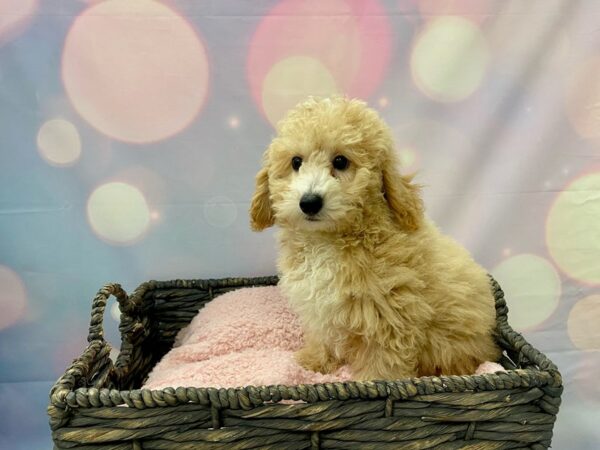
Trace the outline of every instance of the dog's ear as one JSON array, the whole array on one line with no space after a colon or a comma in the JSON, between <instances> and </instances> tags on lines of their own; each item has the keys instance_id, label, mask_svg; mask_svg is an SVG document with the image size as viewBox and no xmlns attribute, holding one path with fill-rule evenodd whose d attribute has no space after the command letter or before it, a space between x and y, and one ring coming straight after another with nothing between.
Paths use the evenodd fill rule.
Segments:
<instances>
[{"instance_id":1,"label":"dog's ear","mask_svg":"<svg viewBox=\"0 0 600 450\"><path fill-rule=\"evenodd\" d=\"M250 218L251 228L255 231L260 231L273 225L274 223L274 218L270 198L270 194L268 184L268 170L265 165L258 173L256 177L256 189L251 202L250 211Z\"/></svg>"},{"instance_id":2,"label":"dog's ear","mask_svg":"<svg viewBox=\"0 0 600 450\"><path fill-rule=\"evenodd\" d=\"M424 207L423 202L420 196L420 186L412 183L413 176L404 176L399 173L395 165L395 161L391 160L384 164L382 173L383 179L383 193L390 209L396 221L401 227L407 231L413 231L419 228L423 219L424 211Z\"/></svg>"}]
</instances>

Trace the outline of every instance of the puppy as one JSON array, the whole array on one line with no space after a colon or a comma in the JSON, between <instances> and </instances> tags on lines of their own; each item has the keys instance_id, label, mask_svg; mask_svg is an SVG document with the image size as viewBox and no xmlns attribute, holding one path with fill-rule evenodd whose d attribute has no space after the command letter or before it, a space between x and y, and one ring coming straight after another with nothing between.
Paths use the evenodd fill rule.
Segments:
<instances>
[{"instance_id":1,"label":"puppy","mask_svg":"<svg viewBox=\"0 0 600 450\"><path fill-rule=\"evenodd\" d=\"M278 224L280 286L300 318L305 331L305 345L296 355L298 362L307 369L328 374L344 364L349 364L356 379L394 379L417 376L448 374L472 374L482 361L497 361L500 351L494 342L495 316L494 302L487 273L474 262L466 250L426 220L418 186L399 174L390 131L376 112L360 101L337 97L329 99L310 99L294 108L278 125L278 132L263 156L263 166L256 178L256 190L250 206L251 227L257 231Z\"/></svg>"}]
</instances>

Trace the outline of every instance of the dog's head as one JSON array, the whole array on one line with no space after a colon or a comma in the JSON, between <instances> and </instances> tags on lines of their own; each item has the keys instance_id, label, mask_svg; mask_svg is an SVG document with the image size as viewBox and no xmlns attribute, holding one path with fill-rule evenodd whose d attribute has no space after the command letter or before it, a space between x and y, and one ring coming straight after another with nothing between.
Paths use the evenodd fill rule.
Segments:
<instances>
[{"instance_id":1,"label":"dog's head","mask_svg":"<svg viewBox=\"0 0 600 450\"><path fill-rule=\"evenodd\" d=\"M378 114L361 101L338 97L327 99L310 99L289 112L285 119L278 124L278 133L263 156L263 166L256 178L256 191L252 199L250 213L252 228L258 231L273 225L313 230L339 231L360 223L367 213L388 215L405 231L415 230L420 224L423 214L423 207L417 187L410 182L410 178L401 176L397 171L395 154L390 131Z\"/></svg>"}]
</instances>

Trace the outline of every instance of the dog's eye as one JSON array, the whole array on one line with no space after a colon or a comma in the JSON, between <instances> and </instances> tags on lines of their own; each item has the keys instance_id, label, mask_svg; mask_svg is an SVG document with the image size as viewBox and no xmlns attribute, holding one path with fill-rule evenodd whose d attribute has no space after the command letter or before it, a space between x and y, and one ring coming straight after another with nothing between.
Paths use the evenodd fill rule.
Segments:
<instances>
[{"instance_id":1,"label":"dog's eye","mask_svg":"<svg viewBox=\"0 0 600 450\"><path fill-rule=\"evenodd\" d=\"M298 171L300 167L302 164L302 158L298 156L294 156L291 161L291 164L294 171Z\"/></svg>"},{"instance_id":2,"label":"dog's eye","mask_svg":"<svg viewBox=\"0 0 600 450\"><path fill-rule=\"evenodd\" d=\"M348 159L344 156L343 155L339 155L334 158L332 163L334 168L337 170L344 170L348 167L349 163Z\"/></svg>"}]
</instances>

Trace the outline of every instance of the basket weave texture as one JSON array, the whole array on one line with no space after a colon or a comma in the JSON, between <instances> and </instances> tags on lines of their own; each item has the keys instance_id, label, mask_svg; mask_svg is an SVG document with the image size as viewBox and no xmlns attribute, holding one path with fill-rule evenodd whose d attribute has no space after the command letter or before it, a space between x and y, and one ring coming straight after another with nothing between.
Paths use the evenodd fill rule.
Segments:
<instances>
[{"instance_id":1,"label":"basket weave texture","mask_svg":"<svg viewBox=\"0 0 600 450\"><path fill-rule=\"evenodd\" d=\"M561 377L556 366L509 326L503 292L495 281L490 280L496 302L498 343L506 351L502 363L509 370L503 373L468 376L421 377L409 379L288 386L253 386L225 389L182 387L157 390L139 389L155 364L172 346L177 332L189 323L203 305L222 293L243 287L277 284L277 277L199 280L151 281L139 286L130 297L117 283L104 286L93 300L89 345L51 389L48 410L55 449L298 449L410 449L543 449L549 447L563 387ZM103 318L108 298L112 295L117 299L121 312L120 330L122 341L120 354L114 363L109 356L110 348L103 335ZM281 400L303 400L299 403L281 404Z\"/></svg>"}]
</instances>

